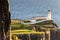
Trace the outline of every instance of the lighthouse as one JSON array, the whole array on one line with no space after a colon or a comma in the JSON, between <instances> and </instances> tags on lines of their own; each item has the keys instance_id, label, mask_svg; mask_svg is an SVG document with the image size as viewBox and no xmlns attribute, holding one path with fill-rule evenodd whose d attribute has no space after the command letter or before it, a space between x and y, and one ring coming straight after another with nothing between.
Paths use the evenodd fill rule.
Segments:
<instances>
[{"instance_id":1,"label":"lighthouse","mask_svg":"<svg viewBox=\"0 0 60 40\"><path fill-rule=\"evenodd\" d=\"M47 20L52 20L51 15L51 11L49 9L48 12Z\"/></svg>"}]
</instances>

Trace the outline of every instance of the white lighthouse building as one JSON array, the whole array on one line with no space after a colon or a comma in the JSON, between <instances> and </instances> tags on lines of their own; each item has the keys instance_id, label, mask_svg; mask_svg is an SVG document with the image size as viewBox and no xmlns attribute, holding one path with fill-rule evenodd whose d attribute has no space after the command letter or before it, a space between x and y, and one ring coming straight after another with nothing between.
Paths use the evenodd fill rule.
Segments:
<instances>
[{"instance_id":1,"label":"white lighthouse building","mask_svg":"<svg viewBox=\"0 0 60 40\"><path fill-rule=\"evenodd\" d=\"M48 12L47 20L52 20L51 15L51 11L49 9Z\"/></svg>"}]
</instances>

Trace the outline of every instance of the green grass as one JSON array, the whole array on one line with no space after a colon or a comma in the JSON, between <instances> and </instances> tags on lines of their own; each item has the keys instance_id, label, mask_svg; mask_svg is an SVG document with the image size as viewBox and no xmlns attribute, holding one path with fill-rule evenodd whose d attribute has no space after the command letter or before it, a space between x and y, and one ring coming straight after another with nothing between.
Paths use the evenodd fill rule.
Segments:
<instances>
[{"instance_id":1,"label":"green grass","mask_svg":"<svg viewBox=\"0 0 60 40\"><path fill-rule=\"evenodd\" d=\"M18 23L14 23L10 25L12 26L11 29L12 30L16 30L23 29L27 29L32 30L33 27L32 28L32 25L28 24L24 24ZM40 27L42 27L46 28L51 26L52 27L54 22L51 20L47 20L49 21L45 21L40 23L32 24L34 25L33 26L37 25ZM27 21L26 19L25 21Z\"/></svg>"},{"instance_id":2,"label":"green grass","mask_svg":"<svg viewBox=\"0 0 60 40\"><path fill-rule=\"evenodd\" d=\"M33 28L29 26L31 25L27 24L26 24L14 23L15 24L11 24L11 30L15 30L24 29L29 29L29 30Z\"/></svg>"},{"instance_id":3,"label":"green grass","mask_svg":"<svg viewBox=\"0 0 60 40\"><path fill-rule=\"evenodd\" d=\"M38 19L35 21L41 21L43 19Z\"/></svg>"},{"instance_id":4,"label":"green grass","mask_svg":"<svg viewBox=\"0 0 60 40\"><path fill-rule=\"evenodd\" d=\"M29 23L31 21L27 20L24 20L24 23Z\"/></svg>"}]
</instances>

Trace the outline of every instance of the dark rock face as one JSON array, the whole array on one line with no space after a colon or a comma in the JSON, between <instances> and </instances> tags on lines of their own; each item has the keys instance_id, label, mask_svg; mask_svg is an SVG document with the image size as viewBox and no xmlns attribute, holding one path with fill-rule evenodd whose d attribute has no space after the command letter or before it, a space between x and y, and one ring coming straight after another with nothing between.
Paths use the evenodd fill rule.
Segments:
<instances>
[{"instance_id":1,"label":"dark rock face","mask_svg":"<svg viewBox=\"0 0 60 40\"><path fill-rule=\"evenodd\" d=\"M60 40L60 30L54 31L56 30L51 30L51 37L50 35L51 39L49 40Z\"/></svg>"},{"instance_id":2,"label":"dark rock face","mask_svg":"<svg viewBox=\"0 0 60 40\"><path fill-rule=\"evenodd\" d=\"M6 36L10 26L10 20L11 22L10 17L9 7L8 0L0 0L0 40L4 40L3 37L4 39L4 34L5 32L5 36Z\"/></svg>"},{"instance_id":3,"label":"dark rock face","mask_svg":"<svg viewBox=\"0 0 60 40\"><path fill-rule=\"evenodd\" d=\"M31 34L30 37L31 40L38 40L38 38L39 38L37 34Z\"/></svg>"},{"instance_id":4,"label":"dark rock face","mask_svg":"<svg viewBox=\"0 0 60 40\"><path fill-rule=\"evenodd\" d=\"M29 40L29 39L28 35L24 34L25 35L22 35L21 39L24 40Z\"/></svg>"}]
</instances>

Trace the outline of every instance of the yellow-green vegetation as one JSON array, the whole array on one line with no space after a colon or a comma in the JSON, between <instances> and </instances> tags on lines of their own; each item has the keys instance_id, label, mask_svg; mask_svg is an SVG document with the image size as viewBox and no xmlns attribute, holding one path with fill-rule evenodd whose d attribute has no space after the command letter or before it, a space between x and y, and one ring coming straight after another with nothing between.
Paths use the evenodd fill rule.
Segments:
<instances>
[{"instance_id":1,"label":"yellow-green vegetation","mask_svg":"<svg viewBox=\"0 0 60 40\"><path fill-rule=\"evenodd\" d=\"M25 29L21 29L23 30L14 30L11 32L12 38L12 40L18 40L19 39L17 35L22 34L20 35L28 34L26 35L35 34L41 34L45 35L45 33L43 32L37 32Z\"/></svg>"},{"instance_id":2,"label":"yellow-green vegetation","mask_svg":"<svg viewBox=\"0 0 60 40\"><path fill-rule=\"evenodd\" d=\"M40 27L45 27L46 29L46 27L50 28L48 27L52 28L50 27L54 28L55 24L53 20L49 20L39 23L33 24L36 25L40 25Z\"/></svg>"},{"instance_id":3,"label":"yellow-green vegetation","mask_svg":"<svg viewBox=\"0 0 60 40\"><path fill-rule=\"evenodd\" d=\"M29 26L31 25L25 24L18 24L13 26L16 26L11 28L13 30L24 29L31 29L33 28ZM19 26L18 27L18 25L19 25Z\"/></svg>"},{"instance_id":4,"label":"yellow-green vegetation","mask_svg":"<svg viewBox=\"0 0 60 40\"><path fill-rule=\"evenodd\" d=\"M31 21L27 20L24 20L24 23L29 23Z\"/></svg>"},{"instance_id":5,"label":"yellow-green vegetation","mask_svg":"<svg viewBox=\"0 0 60 40\"><path fill-rule=\"evenodd\" d=\"M40 21L44 19L38 19L35 21Z\"/></svg>"},{"instance_id":6,"label":"yellow-green vegetation","mask_svg":"<svg viewBox=\"0 0 60 40\"><path fill-rule=\"evenodd\" d=\"M32 30L25 29L21 29L19 30L14 30L10 32L15 33L26 32L31 32Z\"/></svg>"},{"instance_id":7,"label":"yellow-green vegetation","mask_svg":"<svg viewBox=\"0 0 60 40\"><path fill-rule=\"evenodd\" d=\"M12 36L12 40L18 40L18 38L14 33Z\"/></svg>"},{"instance_id":8,"label":"yellow-green vegetation","mask_svg":"<svg viewBox=\"0 0 60 40\"><path fill-rule=\"evenodd\" d=\"M12 21L11 26L11 30L15 30L22 29L27 29L32 30L33 29L33 25L34 26L45 28L54 28L55 26L55 24L53 20L49 20L42 22L34 24L20 24L22 23L18 22L18 19L16 23L15 21L14 24ZM26 21L30 21L28 20L23 20Z\"/></svg>"},{"instance_id":9,"label":"yellow-green vegetation","mask_svg":"<svg viewBox=\"0 0 60 40\"><path fill-rule=\"evenodd\" d=\"M13 30L10 32L15 34L16 33L24 33L22 34L26 33L24 34L29 33L35 33L39 34L40 33L45 33L43 32L39 32L37 33L36 31L32 30L25 29L22 29L18 30Z\"/></svg>"},{"instance_id":10,"label":"yellow-green vegetation","mask_svg":"<svg viewBox=\"0 0 60 40\"><path fill-rule=\"evenodd\" d=\"M29 24L21 24L20 21L19 23L17 19L15 23L15 19L14 22L12 20L11 25L11 30L15 30L22 29L32 29L32 26L31 28ZM27 21L29 20L24 20Z\"/></svg>"},{"instance_id":11,"label":"yellow-green vegetation","mask_svg":"<svg viewBox=\"0 0 60 40\"><path fill-rule=\"evenodd\" d=\"M44 34L44 32L13 32L15 33L11 33L14 34Z\"/></svg>"},{"instance_id":12,"label":"yellow-green vegetation","mask_svg":"<svg viewBox=\"0 0 60 40\"><path fill-rule=\"evenodd\" d=\"M43 37L48 40L48 38L47 34L50 35L51 30L55 31L59 31L56 29L58 29L56 24L55 24L53 20L47 20L45 21L33 24L22 24L19 22L18 21L13 23L12 21L11 25L11 29L12 31L11 32L12 36L12 40L19 40L18 36L16 35L22 34L20 35L27 34L42 34L46 37ZM26 23L30 21L26 20L25 20ZM37 21L39 21L38 19ZM46 34L46 35L45 36L45 34Z\"/></svg>"},{"instance_id":13,"label":"yellow-green vegetation","mask_svg":"<svg viewBox=\"0 0 60 40\"><path fill-rule=\"evenodd\" d=\"M20 25L20 20L11 20L11 27L19 27Z\"/></svg>"}]
</instances>

